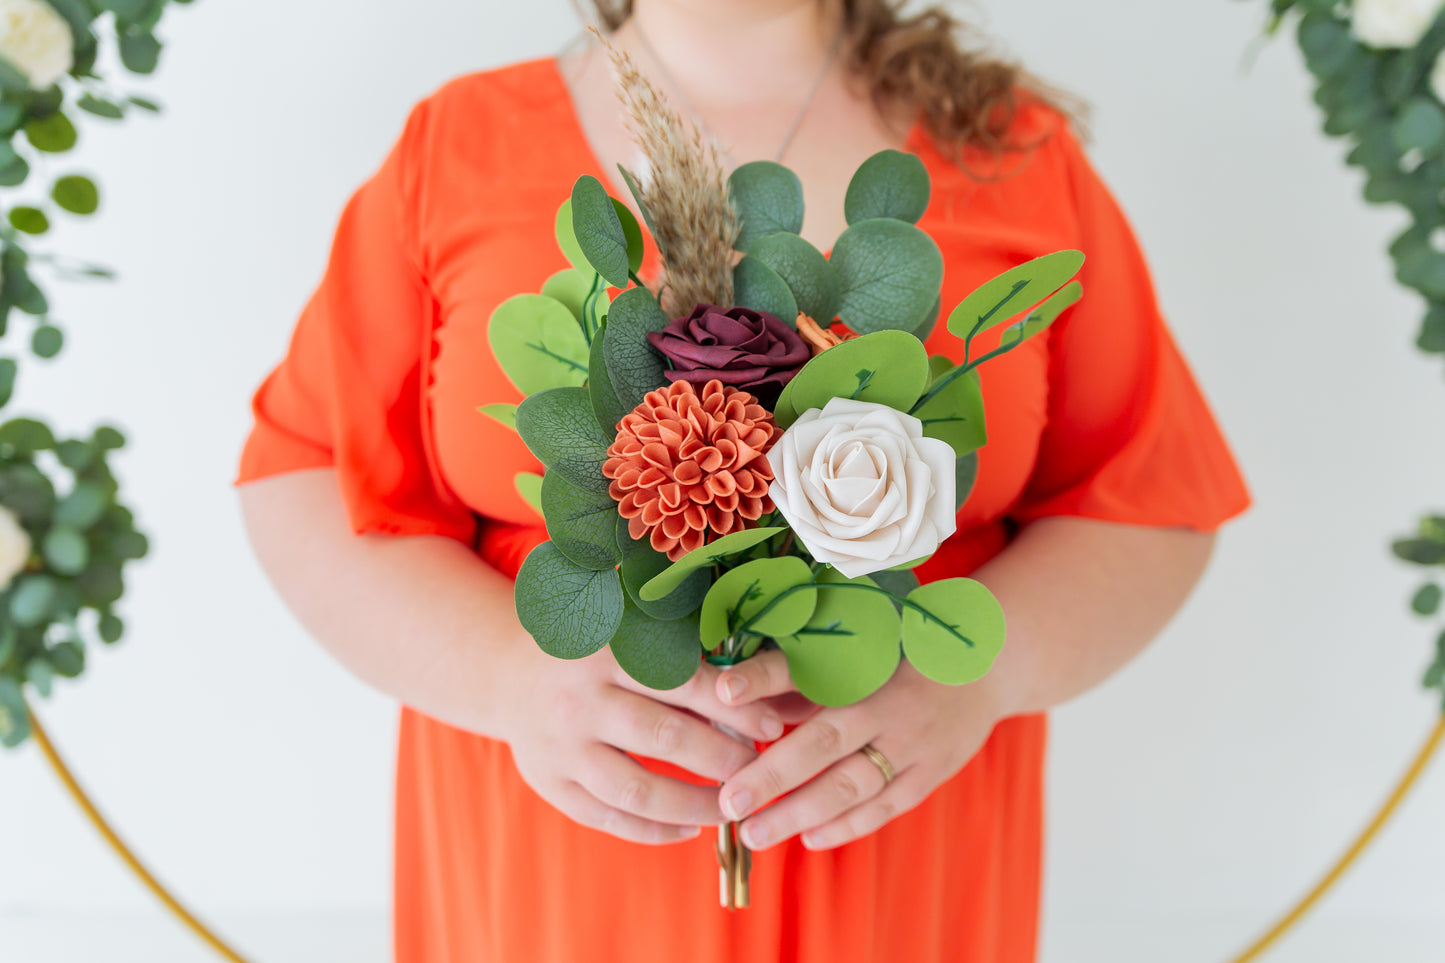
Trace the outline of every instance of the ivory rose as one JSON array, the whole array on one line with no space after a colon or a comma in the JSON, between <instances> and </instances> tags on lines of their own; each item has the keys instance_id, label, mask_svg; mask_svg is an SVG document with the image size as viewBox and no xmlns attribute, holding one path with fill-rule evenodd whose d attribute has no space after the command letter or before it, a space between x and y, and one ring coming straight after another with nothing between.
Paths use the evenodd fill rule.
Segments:
<instances>
[{"instance_id":1,"label":"ivory rose","mask_svg":"<svg viewBox=\"0 0 1445 963\"><path fill-rule=\"evenodd\" d=\"M834 397L821 409L809 409L784 433L768 454L776 476L768 492L798 538L816 560L831 564L846 577L855 578L928 556L955 530L955 454L949 443L924 436L919 419L881 404Z\"/></svg>"},{"instance_id":2,"label":"ivory rose","mask_svg":"<svg viewBox=\"0 0 1445 963\"><path fill-rule=\"evenodd\" d=\"M12 511L0 505L0 590L6 588L27 565L32 551L32 543L28 534Z\"/></svg>"},{"instance_id":3,"label":"ivory rose","mask_svg":"<svg viewBox=\"0 0 1445 963\"><path fill-rule=\"evenodd\" d=\"M74 41L69 25L51 5L41 0L0 0L0 56L24 74L35 89L48 87L70 71L74 63Z\"/></svg>"},{"instance_id":4,"label":"ivory rose","mask_svg":"<svg viewBox=\"0 0 1445 963\"><path fill-rule=\"evenodd\" d=\"M1355 0L1353 8L1353 31L1360 41L1371 47L1379 49L1412 48L1419 43L1445 5L1445 0Z\"/></svg>"}]
</instances>

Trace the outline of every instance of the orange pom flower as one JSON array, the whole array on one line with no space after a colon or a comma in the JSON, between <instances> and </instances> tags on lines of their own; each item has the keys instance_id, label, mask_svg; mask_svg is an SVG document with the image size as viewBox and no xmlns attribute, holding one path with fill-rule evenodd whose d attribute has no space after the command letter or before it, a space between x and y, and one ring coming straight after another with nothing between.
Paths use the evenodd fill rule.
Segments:
<instances>
[{"instance_id":1,"label":"orange pom flower","mask_svg":"<svg viewBox=\"0 0 1445 963\"><path fill-rule=\"evenodd\" d=\"M674 561L718 537L755 526L759 518L774 508L767 489L774 476L765 453L781 434L770 413L748 392L711 380L699 390L683 380L648 393L635 410L623 417L602 469L622 517L628 519L630 535L635 541L649 535L652 547Z\"/></svg>"}]
</instances>

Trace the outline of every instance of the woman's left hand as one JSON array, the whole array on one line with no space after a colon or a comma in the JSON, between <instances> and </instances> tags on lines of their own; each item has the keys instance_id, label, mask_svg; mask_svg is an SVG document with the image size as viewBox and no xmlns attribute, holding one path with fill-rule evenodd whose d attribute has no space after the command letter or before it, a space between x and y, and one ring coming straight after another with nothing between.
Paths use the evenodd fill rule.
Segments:
<instances>
[{"instance_id":1,"label":"woman's left hand","mask_svg":"<svg viewBox=\"0 0 1445 963\"><path fill-rule=\"evenodd\" d=\"M830 849L871 833L921 803L935 788L959 771L981 747L1004 712L986 680L966 686L947 686L925 678L905 660L887 684L866 699L847 707L812 709L799 725L734 774L720 788L720 807L730 818L742 820L742 841L759 851L800 833L808 849ZM772 649L747 660L718 676L718 695L725 704L738 705L794 692L787 701L803 701L794 691L784 653ZM869 744L887 759L896 776L886 783L884 772L861 750ZM791 791L788 796L749 819L761 806Z\"/></svg>"}]
</instances>

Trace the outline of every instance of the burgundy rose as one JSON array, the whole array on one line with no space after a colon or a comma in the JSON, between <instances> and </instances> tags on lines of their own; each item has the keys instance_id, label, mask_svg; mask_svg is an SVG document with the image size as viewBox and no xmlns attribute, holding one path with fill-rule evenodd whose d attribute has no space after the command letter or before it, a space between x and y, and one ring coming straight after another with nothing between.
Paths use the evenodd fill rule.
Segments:
<instances>
[{"instance_id":1,"label":"burgundy rose","mask_svg":"<svg viewBox=\"0 0 1445 963\"><path fill-rule=\"evenodd\" d=\"M691 314L668 324L662 332L647 334L651 345L672 361L674 367L664 372L669 382L686 381L698 386L713 380L748 391L769 407L775 403L782 388L812 356L808 345L797 333L777 317L761 311L740 307L725 310L717 306L699 303Z\"/></svg>"}]
</instances>

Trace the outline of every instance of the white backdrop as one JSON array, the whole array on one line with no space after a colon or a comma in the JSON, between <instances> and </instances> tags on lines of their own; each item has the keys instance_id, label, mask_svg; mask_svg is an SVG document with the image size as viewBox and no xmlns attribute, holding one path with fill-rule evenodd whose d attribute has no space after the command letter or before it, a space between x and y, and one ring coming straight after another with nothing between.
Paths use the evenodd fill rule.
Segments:
<instances>
[{"instance_id":1,"label":"white backdrop","mask_svg":"<svg viewBox=\"0 0 1445 963\"><path fill-rule=\"evenodd\" d=\"M1260 26L1263 2L1132 3L1127 0L998 0L966 9L1036 71L1097 103L1095 158L1143 236L1170 319L1244 466L1258 504L1225 532L1210 573L1185 612L1148 653L1106 686L1056 713L1050 767L1046 960L1216 961L1300 891L1362 821L1424 734L1438 705L1415 688L1431 643L1403 609L1414 575L1387 557L1386 536L1409 526L1420 506L1443 507L1442 365L1412 352L1419 305L1393 283L1383 249L1401 220L1357 200L1359 180L1321 133L1298 56L1285 38L1266 49L1250 71L1240 65ZM410 105L450 76L560 49L576 27L567 4L440 0L406 4L212 0L168 15L163 71L145 87L168 105L166 116L113 127L87 123L77 164L100 173L106 202L98 220L58 231L54 246L119 267L118 285L54 288L71 340L58 366L26 368L17 408L43 410L76 431L104 418L127 427L134 444L121 469L156 551L133 578L126 643L95 658L87 678L44 708L54 734L120 827L178 888L264 963L270 960L384 960L394 708L329 663L276 601L247 550L229 482L248 421L247 396L282 351L295 316L320 273L339 207L391 144ZM0 958L25 963L80 959L80 933L106 939L106 960L202 959L103 850L31 750L0 756L0 948ZM1279 960L1437 960L1445 882L1445 766L1435 768L1382 843Z\"/></svg>"}]
</instances>

